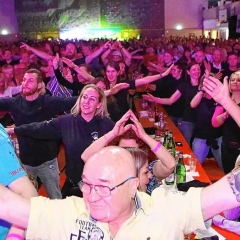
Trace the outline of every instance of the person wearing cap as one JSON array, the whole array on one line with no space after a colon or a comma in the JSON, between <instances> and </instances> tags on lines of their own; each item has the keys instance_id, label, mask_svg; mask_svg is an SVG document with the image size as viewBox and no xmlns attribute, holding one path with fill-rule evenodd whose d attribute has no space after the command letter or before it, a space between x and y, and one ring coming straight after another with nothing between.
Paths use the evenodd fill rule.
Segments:
<instances>
[{"instance_id":1,"label":"person wearing cap","mask_svg":"<svg viewBox=\"0 0 240 240\"><path fill-rule=\"evenodd\" d=\"M117 62L121 62L121 61L125 62L127 66L130 66L132 57L130 53L122 46L121 42L117 41L116 40L113 44L109 43L108 45L108 49L102 54L101 58L105 66L106 66L110 59L111 60Z\"/></svg>"}]
</instances>

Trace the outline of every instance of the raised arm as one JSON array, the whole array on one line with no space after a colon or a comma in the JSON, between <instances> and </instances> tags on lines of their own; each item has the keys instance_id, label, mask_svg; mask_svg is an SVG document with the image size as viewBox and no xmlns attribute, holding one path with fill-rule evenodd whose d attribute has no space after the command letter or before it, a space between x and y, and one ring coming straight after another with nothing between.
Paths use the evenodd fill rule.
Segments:
<instances>
[{"instance_id":1,"label":"raised arm","mask_svg":"<svg viewBox=\"0 0 240 240\"><path fill-rule=\"evenodd\" d=\"M12 96L13 96L22 92L22 85L18 85L20 86L12 87L8 87L12 89L11 90Z\"/></svg>"},{"instance_id":2,"label":"raised arm","mask_svg":"<svg viewBox=\"0 0 240 240\"><path fill-rule=\"evenodd\" d=\"M130 115L130 111L128 111L128 112L124 114L122 118L116 123L113 129L97 140L95 141L86 149L85 150L81 156L82 160L85 162L96 152L103 148L104 147L110 142L118 136L122 135L125 132L130 128L132 127L129 125L124 126L127 120L129 119Z\"/></svg>"},{"instance_id":3,"label":"raised arm","mask_svg":"<svg viewBox=\"0 0 240 240\"><path fill-rule=\"evenodd\" d=\"M113 95L124 89L125 89L129 88L130 84L126 83L119 83L115 85L111 88L112 89L106 90L104 92L106 97L108 96Z\"/></svg>"},{"instance_id":4,"label":"raised arm","mask_svg":"<svg viewBox=\"0 0 240 240\"><path fill-rule=\"evenodd\" d=\"M169 105L171 105L177 101L182 95L180 91L178 90L176 90L174 94L169 98L161 98L155 97L152 95L148 93L147 95L143 95L143 98L147 100L147 101L154 102L158 104Z\"/></svg>"},{"instance_id":5,"label":"raised arm","mask_svg":"<svg viewBox=\"0 0 240 240\"><path fill-rule=\"evenodd\" d=\"M190 103L191 108L196 108L198 106L201 101L204 94L204 92L202 91L198 91L197 93L193 98Z\"/></svg>"},{"instance_id":6,"label":"raised arm","mask_svg":"<svg viewBox=\"0 0 240 240\"><path fill-rule=\"evenodd\" d=\"M220 212L240 206L240 168L237 168L227 175L218 181L202 190L201 199L201 203L203 215L204 219L206 220L211 218Z\"/></svg>"},{"instance_id":7,"label":"raised arm","mask_svg":"<svg viewBox=\"0 0 240 240\"><path fill-rule=\"evenodd\" d=\"M230 115L226 112L224 112L224 108L221 106L216 106L214 113L212 117L211 123L212 121L212 126L216 128L217 127L219 127L225 122L226 118Z\"/></svg>"},{"instance_id":8,"label":"raised arm","mask_svg":"<svg viewBox=\"0 0 240 240\"><path fill-rule=\"evenodd\" d=\"M109 55L111 52L113 50L111 45L109 41L109 45L108 43L109 47L101 56L101 59L104 65L106 65L108 63L108 59Z\"/></svg>"},{"instance_id":9,"label":"raised arm","mask_svg":"<svg viewBox=\"0 0 240 240\"><path fill-rule=\"evenodd\" d=\"M26 136L38 139L54 140L61 139L62 137L61 118L62 117L58 117L58 118L53 119L50 121L38 122L29 124L25 124L17 127L11 128L6 128L6 131L10 134L16 133L17 135Z\"/></svg>"},{"instance_id":10,"label":"raised arm","mask_svg":"<svg viewBox=\"0 0 240 240\"><path fill-rule=\"evenodd\" d=\"M29 46L30 45L28 45L24 43L21 43L23 44L19 47L22 48L23 48L27 50L27 51L31 51L32 52L36 55L45 60L47 60L47 61L52 59L53 57L53 56L48 54L45 52L41 51Z\"/></svg>"},{"instance_id":11,"label":"raised arm","mask_svg":"<svg viewBox=\"0 0 240 240\"><path fill-rule=\"evenodd\" d=\"M223 106L226 111L230 114L238 125L239 127L240 125L240 109L238 105L230 98L228 84L227 77L224 78L224 82L223 84L217 79L213 77L208 77L210 78L205 78L204 81L203 86L204 84L204 90L217 102Z\"/></svg>"},{"instance_id":12,"label":"raised arm","mask_svg":"<svg viewBox=\"0 0 240 240\"><path fill-rule=\"evenodd\" d=\"M136 87L143 85L148 84L166 76L170 73L171 69L173 66L172 64L166 71L161 74L159 74L151 76L147 76L143 78L138 79L137 78L135 83Z\"/></svg>"},{"instance_id":13,"label":"raised arm","mask_svg":"<svg viewBox=\"0 0 240 240\"><path fill-rule=\"evenodd\" d=\"M131 110L131 114L130 118L134 124L133 126L132 124L132 129L135 131L136 135L146 143L155 154L160 161L156 162L156 164L154 164L153 172L156 177L160 179L165 178L171 174L176 165L176 162L174 158L169 152L169 151L162 146L159 142L147 135L142 126L132 111Z\"/></svg>"},{"instance_id":14,"label":"raised arm","mask_svg":"<svg viewBox=\"0 0 240 240\"><path fill-rule=\"evenodd\" d=\"M129 51L122 46L121 42L118 42L118 46L123 56L125 62L127 66L130 66L131 64L132 55L129 53Z\"/></svg>"},{"instance_id":15,"label":"raised arm","mask_svg":"<svg viewBox=\"0 0 240 240\"><path fill-rule=\"evenodd\" d=\"M108 42L107 42L102 46L98 49L85 58L85 62L88 64L92 62L91 61L95 58L96 58L105 51L111 47L109 40Z\"/></svg>"},{"instance_id":16,"label":"raised arm","mask_svg":"<svg viewBox=\"0 0 240 240\"><path fill-rule=\"evenodd\" d=\"M69 67L74 69L77 73L87 81L90 83L96 78L94 77L87 72L83 70L78 66L76 65L70 60L66 58L62 57L62 61L69 66Z\"/></svg>"}]
</instances>

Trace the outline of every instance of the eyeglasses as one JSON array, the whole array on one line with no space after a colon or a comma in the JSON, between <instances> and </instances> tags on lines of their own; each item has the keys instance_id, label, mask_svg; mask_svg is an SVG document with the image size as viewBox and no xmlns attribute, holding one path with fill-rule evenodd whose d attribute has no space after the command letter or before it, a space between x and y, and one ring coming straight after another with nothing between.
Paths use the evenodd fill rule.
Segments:
<instances>
[{"instance_id":1,"label":"eyeglasses","mask_svg":"<svg viewBox=\"0 0 240 240\"><path fill-rule=\"evenodd\" d=\"M94 185L86 183L87 182L80 181L78 185L79 185L80 189L83 193L90 194L92 189L93 188L100 197L107 197L111 195L111 192L120 186L121 186L128 181L137 177L130 177L121 183L117 185L112 188L107 187L109 186L98 185Z\"/></svg>"}]
</instances>

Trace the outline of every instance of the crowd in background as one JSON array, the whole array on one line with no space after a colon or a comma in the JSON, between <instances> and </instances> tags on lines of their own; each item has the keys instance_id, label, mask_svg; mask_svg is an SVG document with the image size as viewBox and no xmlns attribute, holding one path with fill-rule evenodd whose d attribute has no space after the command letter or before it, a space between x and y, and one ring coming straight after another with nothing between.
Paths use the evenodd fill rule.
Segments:
<instances>
[{"instance_id":1,"label":"crowd in background","mask_svg":"<svg viewBox=\"0 0 240 240\"><path fill-rule=\"evenodd\" d=\"M162 104L172 120L179 129L192 149L198 160L202 164L209 153L210 149L218 164L227 175L234 167L237 157L240 153L240 133L238 125L224 108L213 100L210 94L206 92L203 83L204 77L213 76L221 81L228 81L231 97L239 106L240 102L240 74L238 70L240 63L240 44L237 39L222 40L216 39L171 37L155 39L131 39L123 41L104 39L98 39L86 41L80 40L64 40L55 39L38 41L34 40L28 40L12 43L2 43L0 49L0 123L7 128L8 133L17 135L19 146L19 157L27 171L31 173L34 178L39 177L45 187L50 198L64 198L71 195L82 196L82 192L87 191L87 185L81 182L81 176L84 166L84 162L96 151L111 143L116 138L120 138L117 145L127 148L134 157L140 183L139 190L146 191L150 194L155 187L159 185L158 179L167 177L173 170L176 163L170 153L147 135L134 114L134 109L133 99L140 96L151 104ZM66 174L66 180L61 191L59 185L59 171L57 157L62 142L65 146ZM144 153L137 149L143 146L152 150L159 159L149 166ZM144 89L140 95L137 90L141 85ZM129 177L126 181L133 179ZM127 139L127 143L122 142ZM123 137L126 132L127 136Z\"/></svg>"},{"instance_id":2,"label":"crowd in background","mask_svg":"<svg viewBox=\"0 0 240 240\"><path fill-rule=\"evenodd\" d=\"M202 91L201 77L207 72L223 81L226 75L229 79L231 74L237 71L240 63L240 44L237 39L222 40L216 39L177 37L149 39L131 39L122 41L105 39L86 40L62 40L58 39L40 40L25 40L24 42L2 43L0 50L0 63L1 69L0 82L4 86L0 90L0 98L11 97L21 92L21 84L25 71L32 68L41 71L45 88L40 90L54 96L65 97L78 96L84 86L89 83L94 83L100 86L105 90L110 89L118 83L129 83L133 80L141 79L147 76L157 76L153 83L147 86L146 91L152 93L143 97L152 102L157 102L163 104L173 121L177 125L192 148L201 164L208 154L210 148L220 167L227 173L234 167L234 161L229 166L229 160L224 160L225 150L229 147L238 149L240 141L237 136L238 130L230 120L225 112L224 122L212 124L212 116L218 117L215 112L216 107L214 101ZM120 119L127 110L133 107L131 99L135 91L124 89L114 95L107 96L108 108L111 119L115 122ZM2 112L0 122L5 126L13 124L10 113ZM156 75L164 72L174 63L169 75L161 79ZM239 89L235 89L233 94L237 103L240 99L237 97Z\"/></svg>"}]
</instances>

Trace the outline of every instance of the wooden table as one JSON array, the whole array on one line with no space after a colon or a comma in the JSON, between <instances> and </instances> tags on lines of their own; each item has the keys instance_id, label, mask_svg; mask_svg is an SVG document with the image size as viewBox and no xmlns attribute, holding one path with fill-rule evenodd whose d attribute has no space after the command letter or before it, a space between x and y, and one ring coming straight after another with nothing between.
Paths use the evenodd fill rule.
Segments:
<instances>
[{"instance_id":1,"label":"wooden table","mask_svg":"<svg viewBox=\"0 0 240 240\"><path fill-rule=\"evenodd\" d=\"M166 121L166 129L170 129L173 133L173 137L175 142L180 142L184 145L180 147L176 145L176 149L183 152L183 154L190 154L194 157L194 154L178 128L175 125L167 114L163 107L161 105L157 105L158 110L159 112L163 112L164 116L164 120ZM141 104L141 100L140 98L136 98L135 100L134 98L134 104L137 112L137 116L140 122L144 128L151 127L155 127L154 122L149 121L149 118L140 118L139 111L143 110ZM240 236L231 232L228 231L212 225L213 228L228 240L239 240ZM203 168L199 162L197 162L196 170L199 172L199 177L195 177L193 178L202 182L206 182L211 183L210 179L209 178ZM185 164L187 164L186 159L184 159Z\"/></svg>"}]
</instances>

